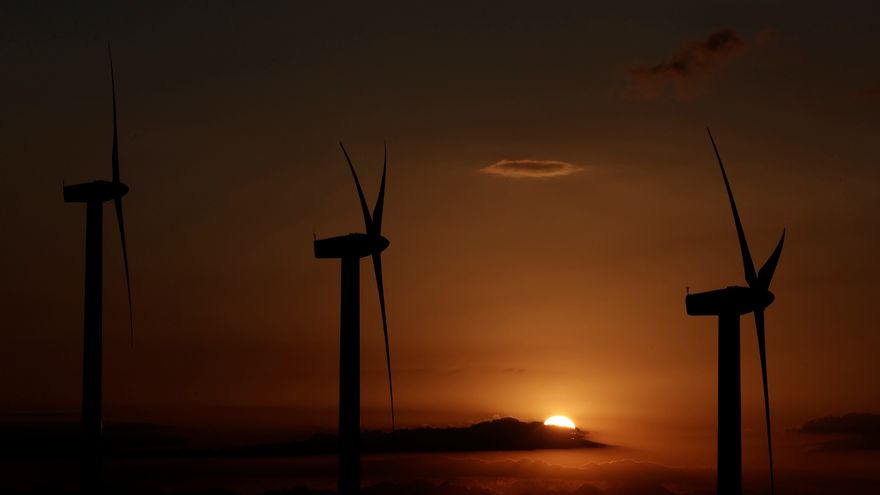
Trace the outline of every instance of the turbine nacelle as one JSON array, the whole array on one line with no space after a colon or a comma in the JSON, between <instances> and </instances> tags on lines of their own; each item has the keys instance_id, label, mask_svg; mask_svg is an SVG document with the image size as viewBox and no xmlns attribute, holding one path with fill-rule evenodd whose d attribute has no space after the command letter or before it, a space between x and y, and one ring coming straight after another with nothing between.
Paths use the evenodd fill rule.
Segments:
<instances>
[{"instance_id":1,"label":"turbine nacelle","mask_svg":"<svg viewBox=\"0 0 880 495\"><path fill-rule=\"evenodd\" d=\"M350 258L361 258L380 253L389 247L390 241L382 235L376 236L360 233L350 233L350 234L323 239L314 240L314 253L316 258L323 259Z\"/></svg>"},{"instance_id":2,"label":"turbine nacelle","mask_svg":"<svg viewBox=\"0 0 880 495\"><path fill-rule=\"evenodd\" d=\"M723 289L714 290L686 295L686 306L687 314L693 316L716 316L724 314L731 314L742 315L762 310L772 303L775 297L771 291L756 291L748 287L736 286L730 286Z\"/></svg>"},{"instance_id":3,"label":"turbine nacelle","mask_svg":"<svg viewBox=\"0 0 880 495\"><path fill-rule=\"evenodd\" d=\"M120 199L126 195L129 191L129 187L121 182L114 182L102 180L96 180L94 181L66 186L63 189L64 201L70 203L78 203L103 202Z\"/></svg>"}]
</instances>

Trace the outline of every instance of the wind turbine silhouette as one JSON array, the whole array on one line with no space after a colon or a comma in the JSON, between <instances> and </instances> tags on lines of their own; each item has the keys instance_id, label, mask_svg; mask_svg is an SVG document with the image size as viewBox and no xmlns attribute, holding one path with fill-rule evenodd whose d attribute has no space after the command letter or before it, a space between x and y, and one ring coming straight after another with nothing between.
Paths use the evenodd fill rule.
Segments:
<instances>
[{"instance_id":1,"label":"wind turbine silhouette","mask_svg":"<svg viewBox=\"0 0 880 495\"><path fill-rule=\"evenodd\" d=\"M764 311L776 298L769 288L780 257L785 237L785 229L776 247L761 269L756 273L729 181L711 131L707 129L724 181L736 228L748 287L732 286L722 289L686 295L687 315L718 315L719 341L717 491L719 495L742 495L741 404L740 369L740 315L754 313L761 365L769 457L771 494L774 494L774 479L770 412L766 358Z\"/></svg>"},{"instance_id":2,"label":"wind turbine silhouette","mask_svg":"<svg viewBox=\"0 0 880 495\"><path fill-rule=\"evenodd\" d=\"M84 441L84 457L92 459L92 467L100 465L102 426L102 294L103 258L102 254L103 212L103 203L113 200L120 233L129 307L130 329L133 339L133 320L131 290L123 215L122 199L129 191L128 186L121 182L119 166L116 98L115 81L109 43L108 54L110 65L113 106L113 140L111 156L112 170L112 181L98 180L63 187L63 196L66 203L86 203L86 232L84 326L82 407L82 426ZM91 476L95 476L95 470L90 468Z\"/></svg>"},{"instance_id":3,"label":"wind turbine silhouette","mask_svg":"<svg viewBox=\"0 0 880 495\"><path fill-rule=\"evenodd\" d=\"M356 233L313 241L315 257L320 259L335 258L341 259L340 363L338 483L338 495L358 494L360 490L360 365L359 344L360 338L359 315L359 266L361 258L371 256L375 273L383 327L391 404L392 432L395 427L393 391L388 332L382 273L381 254L391 244L381 233L387 164L387 149L386 147L380 188L372 215L370 213L354 167L341 141L340 146L344 154L356 186L364 219L366 233Z\"/></svg>"}]
</instances>

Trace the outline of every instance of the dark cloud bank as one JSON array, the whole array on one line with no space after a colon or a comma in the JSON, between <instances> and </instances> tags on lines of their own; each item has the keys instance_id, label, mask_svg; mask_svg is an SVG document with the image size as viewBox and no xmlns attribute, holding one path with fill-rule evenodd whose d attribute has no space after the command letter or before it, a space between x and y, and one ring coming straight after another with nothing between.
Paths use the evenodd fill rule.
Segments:
<instances>
[{"instance_id":1,"label":"dark cloud bank","mask_svg":"<svg viewBox=\"0 0 880 495\"><path fill-rule=\"evenodd\" d=\"M607 445L586 439L587 433L582 430L546 426L540 422L523 422L511 417L480 422L466 427L424 427L412 429L400 429L394 432L362 431L361 446L364 453L420 453L491 451L516 451L521 450L602 448ZM317 434L303 440L222 448L205 449L191 443L184 434L160 425L108 423L105 428L105 452L112 457L249 457L325 455L336 454L338 438L332 434ZM0 426L0 457L20 456L37 457L74 455L78 452L79 428L75 422Z\"/></svg>"},{"instance_id":2,"label":"dark cloud bank","mask_svg":"<svg viewBox=\"0 0 880 495\"><path fill-rule=\"evenodd\" d=\"M607 445L586 439L586 432L580 430L546 426L540 422L523 422L513 418L501 418L461 427L401 429L394 432L368 431L362 433L362 451L374 453L418 452L430 453L435 452L507 451L547 449L603 448ZM331 454L336 452L336 437L332 435L316 435L307 440L280 444L254 446L229 452L238 455L296 455Z\"/></svg>"},{"instance_id":3,"label":"dark cloud bank","mask_svg":"<svg viewBox=\"0 0 880 495\"><path fill-rule=\"evenodd\" d=\"M829 416L808 421L796 430L805 434L827 437L820 445L820 449L825 451L880 450L880 414L866 413L851 413L841 416Z\"/></svg>"},{"instance_id":4,"label":"dark cloud bank","mask_svg":"<svg viewBox=\"0 0 880 495\"><path fill-rule=\"evenodd\" d=\"M659 78L664 79L687 78L702 75L738 53L744 48L745 43L733 30L725 29L711 34L704 40L692 41L686 44L668 61L651 66L637 67L630 71L633 76L639 78Z\"/></svg>"}]
</instances>

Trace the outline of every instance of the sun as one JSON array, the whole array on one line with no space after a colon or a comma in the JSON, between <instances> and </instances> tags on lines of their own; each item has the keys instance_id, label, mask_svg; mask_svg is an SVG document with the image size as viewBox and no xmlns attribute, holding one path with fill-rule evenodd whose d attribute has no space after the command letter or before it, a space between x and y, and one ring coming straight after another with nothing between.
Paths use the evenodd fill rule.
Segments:
<instances>
[{"instance_id":1,"label":"sun","mask_svg":"<svg viewBox=\"0 0 880 495\"><path fill-rule=\"evenodd\" d=\"M569 418L565 416L558 415L556 416L552 416L545 420L544 425L561 427L573 429L577 427L576 426L573 421Z\"/></svg>"}]
</instances>

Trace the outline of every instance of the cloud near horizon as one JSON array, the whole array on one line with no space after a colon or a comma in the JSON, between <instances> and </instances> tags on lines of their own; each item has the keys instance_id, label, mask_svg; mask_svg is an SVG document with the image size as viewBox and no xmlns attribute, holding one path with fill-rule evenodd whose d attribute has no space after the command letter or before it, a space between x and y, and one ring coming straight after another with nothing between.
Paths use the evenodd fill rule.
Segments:
<instances>
[{"instance_id":1,"label":"cloud near horizon","mask_svg":"<svg viewBox=\"0 0 880 495\"><path fill-rule=\"evenodd\" d=\"M519 450L604 448L608 445L586 439L587 431L546 426L541 422L525 422L508 417L479 422L465 427L422 427L410 429L399 429L393 432L365 431L361 432L361 448L363 452L375 453L412 452L424 453L433 452L514 451ZM338 444L337 436L330 434L317 434L306 440L250 446L229 451L238 455L259 456L285 456L331 454L335 452Z\"/></svg>"},{"instance_id":2,"label":"cloud near horizon","mask_svg":"<svg viewBox=\"0 0 880 495\"><path fill-rule=\"evenodd\" d=\"M575 173L582 168L564 161L546 160L501 160L479 170L483 173L514 178L545 178L566 176Z\"/></svg>"},{"instance_id":3,"label":"cloud near horizon","mask_svg":"<svg viewBox=\"0 0 880 495\"><path fill-rule=\"evenodd\" d=\"M828 416L808 421L795 430L801 433L830 437L819 445L819 450L832 451L872 450L880 450L880 414L864 413L850 413L842 416Z\"/></svg>"},{"instance_id":4,"label":"cloud near horizon","mask_svg":"<svg viewBox=\"0 0 880 495\"><path fill-rule=\"evenodd\" d=\"M685 99L690 95L695 81L711 74L733 58L739 55L747 48L747 44L737 33L730 29L721 29L700 40L694 40L686 43L667 61L655 64L635 67L628 70L632 84L624 91L624 95L641 99L655 99L661 96L670 85L674 87L676 96L680 99ZM769 39L771 30L763 30L757 37L759 43Z\"/></svg>"}]
</instances>

